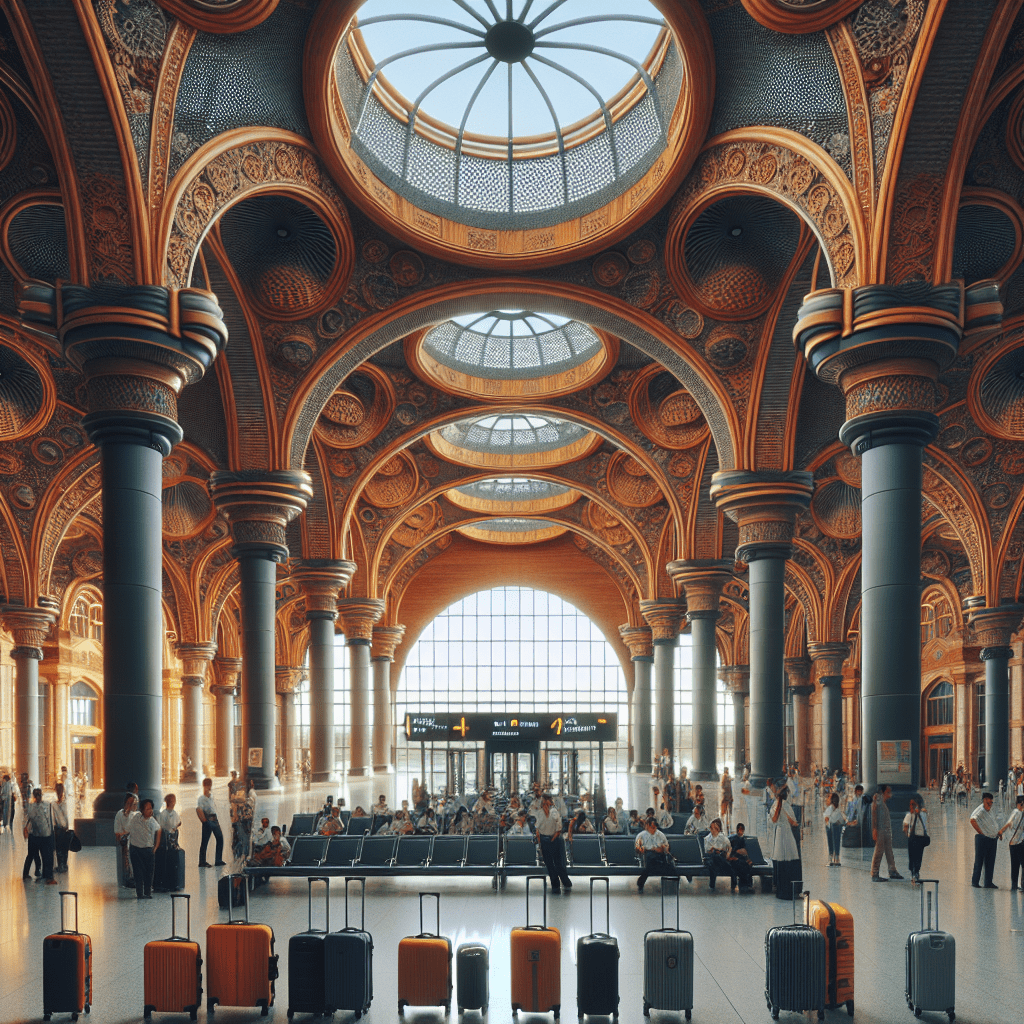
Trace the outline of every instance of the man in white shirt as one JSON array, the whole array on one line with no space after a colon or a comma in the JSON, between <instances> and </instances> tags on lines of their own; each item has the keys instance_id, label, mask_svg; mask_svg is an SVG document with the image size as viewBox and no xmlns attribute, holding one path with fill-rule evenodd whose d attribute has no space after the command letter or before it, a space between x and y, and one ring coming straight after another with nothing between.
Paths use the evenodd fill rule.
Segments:
<instances>
[{"instance_id":1,"label":"man in white shirt","mask_svg":"<svg viewBox=\"0 0 1024 1024\"><path fill-rule=\"evenodd\" d=\"M695 835L707 829L707 823L702 806L698 805L688 819L684 830L684 834L691 835Z\"/></svg>"},{"instance_id":2,"label":"man in white shirt","mask_svg":"<svg viewBox=\"0 0 1024 1024\"><path fill-rule=\"evenodd\" d=\"M981 887L981 875L983 866L985 878L984 888L995 889L999 887L993 882L994 869L1000 828L998 820L993 808L994 796L989 792L983 792L982 803L975 809L970 818L970 823L975 832L975 857L971 885L976 888Z\"/></svg>"},{"instance_id":3,"label":"man in white shirt","mask_svg":"<svg viewBox=\"0 0 1024 1024\"><path fill-rule=\"evenodd\" d=\"M540 809L536 816L536 836L544 863L547 869L553 893L559 893L563 886L568 893L572 888L572 883L567 874L564 845L562 834L562 817L554 807L550 794L544 794Z\"/></svg>"},{"instance_id":4,"label":"man in white shirt","mask_svg":"<svg viewBox=\"0 0 1024 1024\"><path fill-rule=\"evenodd\" d=\"M664 804L662 804L655 816L655 821L659 828L670 828L675 823L671 813L667 810Z\"/></svg>"},{"instance_id":5,"label":"man in white shirt","mask_svg":"<svg viewBox=\"0 0 1024 1024\"><path fill-rule=\"evenodd\" d=\"M165 799L165 807L159 812L155 816L162 832L162 842L169 847L176 847L178 843L178 832L180 828L182 819L176 809L176 794L166 794Z\"/></svg>"},{"instance_id":6,"label":"man in white shirt","mask_svg":"<svg viewBox=\"0 0 1024 1024\"><path fill-rule=\"evenodd\" d=\"M1016 891L1020 888L1024 888L1024 884L1018 886L1018 879L1024 865L1024 796L1016 796L1016 807L1007 821L999 831L999 836L1008 831L1010 835L1009 843L1011 874L1011 891Z\"/></svg>"},{"instance_id":7,"label":"man in white shirt","mask_svg":"<svg viewBox=\"0 0 1024 1024\"><path fill-rule=\"evenodd\" d=\"M253 838L253 848L263 846L270 842L272 838L272 831L269 817L262 817L260 827L255 830Z\"/></svg>"},{"instance_id":8,"label":"man in white shirt","mask_svg":"<svg viewBox=\"0 0 1024 1024\"><path fill-rule=\"evenodd\" d=\"M647 878L652 874L668 875L673 877L677 875L674 863L669 856L669 845L667 837L657 828L657 823L653 817L648 817L644 830L637 835L635 843L637 851L643 856L644 866L637 880L638 891L642 894Z\"/></svg>"},{"instance_id":9,"label":"man in white shirt","mask_svg":"<svg viewBox=\"0 0 1024 1024\"><path fill-rule=\"evenodd\" d=\"M206 860L209 841L211 835L215 838L216 846L215 866L224 866L223 853L224 840L218 816L217 809L212 797L212 779L206 777L203 781L203 794L198 798L196 809L197 816L202 823L202 835L199 853L199 867L213 866Z\"/></svg>"},{"instance_id":10,"label":"man in white shirt","mask_svg":"<svg viewBox=\"0 0 1024 1024\"><path fill-rule=\"evenodd\" d=\"M158 820L153 816L153 801L147 798L141 801L140 811L132 815L128 823L128 832L133 873L135 880L137 899L152 899L155 865L155 854L160 845L161 831Z\"/></svg>"},{"instance_id":11,"label":"man in white shirt","mask_svg":"<svg viewBox=\"0 0 1024 1024\"><path fill-rule=\"evenodd\" d=\"M526 813L521 811L517 819L508 831L508 835L532 835Z\"/></svg>"}]
</instances>

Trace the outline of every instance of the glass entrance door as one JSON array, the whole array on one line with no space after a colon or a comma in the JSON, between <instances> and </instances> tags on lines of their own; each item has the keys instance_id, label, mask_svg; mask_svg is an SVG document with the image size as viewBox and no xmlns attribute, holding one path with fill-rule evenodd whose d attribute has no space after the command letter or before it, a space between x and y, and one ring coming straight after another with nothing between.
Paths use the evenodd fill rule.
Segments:
<instances>
[{"instance_id":1,"label":"glass entrance door","mask_svg":"<svg viewBox=\"0 0 1024 1024\"><path fill-rule=\"evenodd\" d=\"M952 769L953 752L952 735L943 735L941 736L929 737L929 773L927 782L929 786L933 779L938 787L941 783L944 774Z\"/></svg>"}]
</instances>

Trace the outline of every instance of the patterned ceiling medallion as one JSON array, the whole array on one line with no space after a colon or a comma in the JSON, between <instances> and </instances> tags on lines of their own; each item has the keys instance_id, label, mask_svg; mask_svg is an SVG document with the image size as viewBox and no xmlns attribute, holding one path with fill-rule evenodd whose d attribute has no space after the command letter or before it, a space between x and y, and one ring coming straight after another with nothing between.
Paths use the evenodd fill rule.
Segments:
<instances>
[{"instance_id":1,"label":"patterned ceiling medallion","mask_svg":"<svg viewBox=\"0 0 1024 1024\"><path fill-rule=\"evenodd\" d=\"M408 453L400 452L387 461L366 484L363 493L366 500L380 508L392 508L400 506L408 502L416 492L419 480L415 461Z\"/></svg>"},{"instance_id":2,"label":"patterned ceiling medallion","mask_svg":"<svg viewBox=\"0 0 1024 1024\"><path fill-rule=\"evenodd\" d=\"M435 528L443 523L443 516L440 507L437 502L432 501L421 506L408 516L395 530L393 534L393 540L405 547L414 547L424 542L429 535Z\"/></svg>"},{"instance_id":3,"label":"patterned ceiling medallion","mask_svg":"<svg viewBox=\"0 0 1024 1024\"><path fill-rule=\"evenodd\" d=\"M505 545L516 545L533 544L552 539L566 533L567 529L564 525L546 520L514 517L504 517L481 521L470 526L461 527L456 531L467 538L485 543Z\"/></svg>"},{"instance_id":4,"label":"patterned ceiling medallion","mask_svg":"<svg viewBox=\"0 0 1024 1024\"><path fill-rule=\"evenodd\" d=\"M384 371L370 363L364 363L329 398L314 428L316 436L325 443L336 448L355 448L375 437L396 411L396 398L393 386Z\"/></svg>"},{"instance_id":5,"label":"patterned ceiling medallion","mask_svg":"<svg viewBox=\"0 0 1024 1024\"><path fill-rule=\"evenodd\" d=\"M952 278L963 279L967 286L990 278L1005 284L1024 258L1024 210L1006 194L989 189L965 189L961 197L961 203L957 218L952 267Z\"/></svg>"},{"instance_id":6,"label":"patterned ceiling medallion","mask_svg":"<svg viewBox=\"0 0 1024 1024\"><path fill-rule=\"evenodd\" d=\"M729 370L739 366L746 360L749 353L750 330L747 325L720 325L712 329L705 344L705 356L711 365L720 370Z\"/></svg>"},{"instance_id":7,"label":"patterned ceiling medallion","mask_svg":"<svg viewBox=\"0 0 1024 1024\"><path fill-rule=\"evenodd\" d=\"M157 0L160 6L186 23L205 32L216 33L237 33L256 27L269 17L277 7L279 0Z\"/></svg>"},{"instance_id":8,"label":"patterned ceiling medallion","mask_svg":"<svg viewBox=\"0 0 1024 1024\"><path fill-rule=\"evenodd\" d=\"M948 577L950 570L950 562L947 554L936 548L926 548L921 554L921 568L922 574L934 578Z\"/></svg>"},{"instance_id":9,"label":"patterned ceiling medallion","mask_svg":"<svg viewBox=\"0 0 1024 1024\"><path fill-rule=\"evenodd\" d=\"M610 545L619 547L631 544L634 538L626 525L602 506L592 501L585 506L584 518L586 522L594 532Z\"/></svg>"},{"instance_id":10,"label":"patterned ceiling medallion","mask_svg":"<svg viewBox=\"0 0 1024 1024\"><path fill-rule=\"evenodd\" d=\"M691 448L703 441L710 431L693 397L679 386L679 382L659 364L653 363L641 370L634 381L628 397L628 407L631 418L644 433L662 447L673 449Z\"/></svg>"},{"instance_id":11,"label":"patterned ceiling medallion","mask_svg":"<svg viewBox=\"0 0 1024 1024\"><path fill-rule=\"evenodd\" d=\"M0 440L9 441L32 433L41 428L49 414L46 391L43 379L37 369L13 349L5 345L0 345Z\"/></svg>"},{"instance_id":12,"label":"patterned ceiling medallion","mask_svg":"<svg viewBox=\"0 0 1024 1024\"><path fill-rule=\"evenodd\" d=\"M659 486L642 465L625 452L615 452L608 461L606 480L609 492L620 503L632 508L644 508L655 504L663 497Z\"/></svg>"},{"instance_id":13,"label":"patterned ceiling medallion","mask_svg":"<svg viewBox=\"0 0 1024 1024\"><path fill-rule=\"evenodd\" d=\"M18 194L0 212L0 257L16 279L22 281L33 279L53 283L59 280L68 280L71 276L65 213L59 194L45 188Z\"/></svg>"},{"instance_id":14,"label":"patterned ceiling medallion","mask_svg":"<svg viewBox=\"0 0 1024 1024\"><path fill-rule=\"evenodd\" d=\"M207 488L201 481L190 478L179 478L170 482L164 480L162 512L163 530L165 536L178 539L194 536L203 530L214 518L215 510Z\"/></svg>"},{"instance_id":15,"label":"patterned ceiling medallion","mask_svg":"<svg viewBox=\"0 0 1024 1024\"><path fill-rule=\"evenodd\" d=\"M858 489L861 485L861 459L849 451L842 451L835 458L835 468L839 478L845 483Z\"/></svg>"},{"instance_id":16,"label":"patterned ceiling medallion","mask_svg":"<svg viewBox=\"0 0 1024 1024\"><path fill-rule=\"evenodd\" d=\"M851 539L861 536L861 498L859 488L852 486L840 479L834 479L817 487L811 502L810 509L813 520L820 530L828 536L843 539Z\"/></svg>"},{"instance_id":17,"label":"patterned ceiling medallion","mask_svg":"<svg viewBox=\"0 0 1024 1024\"><path fill-rule=\"evenodd\" d=\"M1024 440L1024 347L1017 347L996 358L990 358L977 367L971 381L968 403L972 413L982 428L998 437L1013 440ZM984 460L979 451L968 452L967 458ZM975 439L968 445L974 445L983 439ZM998 355L1000 350L996 349L992 355ZM971 461L969 465L981 464Z\"/></svg>"}]
</instances>

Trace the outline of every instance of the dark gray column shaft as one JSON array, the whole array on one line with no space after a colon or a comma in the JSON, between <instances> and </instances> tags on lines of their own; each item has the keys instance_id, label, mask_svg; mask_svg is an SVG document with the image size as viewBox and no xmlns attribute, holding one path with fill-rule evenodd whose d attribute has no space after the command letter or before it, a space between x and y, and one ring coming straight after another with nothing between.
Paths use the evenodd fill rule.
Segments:
<instances>
[{"instance_id":1,"label":"dark gray column shaft","mask_svg":"<svg viewBox=\"0 0 1024 1024\"><path fill-rule=\"evenodd\" d=\"M744 700L746 696L745 692L733 690L732 695L734 715L734 775L740 776L746 760L745 739L746 726L745 717L745 707Z\"/></svg>"},{"instance_id":2,"label":"dark gray column shaft","mask_svg":"<svg viewBox=\"0 0 1024 1024\"><path fill-rule=\"evenodd\" d=\"M12 652L15 666L15 757L13 781L18 782L20 772L27 772L29 778L37 786L42 784L40 773L40 747L39 674L39 659L37 650L15 647Z\"/></svg>"},{"instance_id":3,"label":"dark gray column shaft","mask_svg":"<svg viewBox=\"0 0 1024 1024\"><path fill-rule=\"evenodd\" d=\"M699 612L687 614L691 625L692 647L692 689L693 769L690 773L690 778L696 781L710 781L718 779L717 762L717 703L716 694L717 672L716 622L719 615L717 611L706 615Z\"/></svg>"},{"instance_id":4,"label":"dark gray column shaft","mask_svg":"<svg viewBox=\"0 0 1024 1024\"><path fill-rule=\"evenodd\" d=\"M843 702L841 677L821 677L822 691L821 730L822 763L833 772L843 766Z\"/></svg>"},{"instance_id":5,"label":"dark gray column shaft","mask_svg":"<svg viewBox=\"0 0 1024 1024\"><path fill-rule=\"evenodd\" d=\"M911 740L911 787L919 784L920 691L920 577L922 449L918 443L893 443L870 448L862 454L862 608L861 612L862 780L869 791L877 782L877 740Z\"/></svg>"},{"instance_id":6,"label":"dark gray column shaft","mask_svg":"<svg viewBox=\"0 0 1024 1024\"><path fill-rule=\"evenodd\" d=\"M203 776L202 739L203 711L202 686L183 681L182 692L183 732L182 755L183 765L186 758L190 758L192 763L192 778L183 777L181 781L195 781L197 776L201 781Z\"/></svg>"},{"instance_id":7,"label":"dark gray column shaft","mask_svg":"<svg viewBox=\"0 0 1024 1024\"><path fill-rule=\"evenodd\" d=\"M350 763L348 772L349 776L364 776L372 774L369 725L370 689L370 641L359 638L348 640L350 696Z\"/></svg>"},{"instance_id":8,"label":"dark gray column shaft","mask_svg":"<svg viewBox=\"0 0 1024 1024\"><path fill-rule=\"evenodd\" d=\"M654 640L655 726L655 757L661 756L663 750L667 748L674 760L674 716L675 694L675 671L674 656L677 640L673 638L669 640Z\"/></svg>"},{"instance_id":9,"label":"dark gray column shaft","mask_svg":"<svg viewBox=\"0 0 1024 1024\"><path fill-rule=\"evenodd\" d=\"M97 816L111 816L122 807L125 781L137 782L140 798L147 797L162 807L162 725L164 624L162 602L162 453L147 445L110 440L100 445L103 506L104 676L104 791L94 803Z\"/></svg>"},{"instance_id":10,"label":"dark gray column shaft","mask_svg":"<svg viewBox=\"0 0 1024 1024\"><path fill-rule=\"evenodd\" d=\"M767 778L777 776L781 771L784 755L784 592L785 558L777 556L756 557L752 554L749 569L750 748L748 755L751 765L751 781L755 787L762 786Z\"/></svg>"},{"instance_id":11,"label":"dark gray column shaft","mask_svg":"<svg viewBox=\"0 0 1024 1024\"><path fill-rule=\"evenodd\" d=\"M240 576L242 655L241 693L240 697L242 770L246 779L253 778L259 790L280 788L274 772L276 756L275 617L276 562L261 551L247 550L238 552ZM261 767L249 767L250 750L261 750L262 762Z\"/></svg>"},{"instance_id":12,"label":"dark gray column shaft","mask_svg":"<svg viewBox=\"0 0 1024 1024\"><path fill-rule=\"evenodd\" d=\"M634 669L634 683L632 708L634 731L633 736L634 770L639 773L650 773L652 769L651 730L651 674L654 657L641 656L633 659Z\"/></svg>"},{"instance_id":13,"label":"dark gray column shaft","mask_svg":"<svg viewBox=\"0 0 1024 1024\"><path fill-rule=\"evenodd\" d=\"M989 647L980 652L985 664L985 788L997 795L1000 780L1005 781L1009 764L1009 658L1013 655L1010 647Z\"/></svg>"},{"instance_id":14,"label":"dark gray column shaft","mask_svg":"<svg viewBox=\"0 0 1024 1024\"><path fill-rule=\"evenodd\" d=\"M333 616L326 616L321 618L310 618L309 670L310 674L310 760L313 782L333 781L335 777L334 667L335 643L335 629Z\"/></svg>"}]
</instances>

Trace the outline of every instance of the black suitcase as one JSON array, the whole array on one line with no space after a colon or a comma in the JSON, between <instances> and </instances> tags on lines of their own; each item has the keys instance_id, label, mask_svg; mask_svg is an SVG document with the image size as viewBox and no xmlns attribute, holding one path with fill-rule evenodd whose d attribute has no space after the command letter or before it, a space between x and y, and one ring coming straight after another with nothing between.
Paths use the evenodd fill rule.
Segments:
<instances>
[{"instance_id":1,"label":"black suitcase","mask_svg":"<svg viewBox=\"0 0 1024 1024\"><path fill-rule=\"evenodd\" d=\"M802 863L799 859L795 861L773 861L773 882L776 898L784 901L797 899L803 887L802 874Z\"/></svg>"},{"instance_id":2,"label":"black suitcase","mask_svg":"<svg viewBox=\"0 0 1024 1024\"><path fill-rule=\"evenodd\" d=\"M328 933L324 941L325 969L326 980L325 989L326 1004L332 1009L355 1011L355 1020L370 1008L372 1000L372 961L373 943L371 935L365 929L365 877L345 878L345 926L342 930ZM361 882L362 894L361 924L359 928L349 927L348 894L348 884L354 881Z\"/></svg>"},{"instance_id":3,"label":"black suitcase","mask_svg":"<svg viewBox=\"0 0 1024 1024\"><path fill-rule=\"evenodd\" d=\"M250 879L241 875L224 875L218 881L218 905L222 908L228 908L228 898L229 884L231 888L231 907L237 907L245 905L245 888L247 884L251 892L253 887Z\"/></svg>"},{"instance_id":4,"label":"black suitcase","mask_svg":"<svg viewBox=\"0 0 1024 1024\"><path fill-rule=\"evenodd\" d=\"M176 892L185 888L185 851L179 847L166 847L162 844L157 850L155 855L154 878L154 890L161 892Z\"/></svg>"},{"instance_id":5,"label":"black suitcase","mask_svg":"<svg viewBox=\"0 0 1024 1024\"><path fill-rule=\"evenodd\" d=\"M290 937L288 949L288 1004L287 1015L289 1020L296 1012L327 1016L335 1009L326 1002L325 937L329 931L329 879L325 877L310 877L308 881L309 913L307 930ZM325 886L325 928L321 930L313 928L312 891L314 882L323 882Z\"/></svg>"},{"instance_id":6,"label":"black suitcase","mask_svg":"<svg viewBox=\"0 0 1024 1024\"><path fill-rule=\"evenodd\" d=\"M824 1020L826 999L826 940L823 933L809 924L809 893L804 891L805 924L795 923L797 894L793 894L794 912L794 925L768 929L765 941L765 999L773 1019L778 1021L780 1010L796 1012L817 1011L818 1020Z\"/></svg>"},{"instance_id":7,"label":"black suitcase","mask_svg":"<svg viewBox=\"0 0 1024 1024\"><path fill-rule=\"evenodd\" d=\"M465 1009L478 1010L483 1014L487 1014L488 1000L488 981L489 959L487 947L477 942L463 943L458 947L456 957L457 979L457 1008L460 1015Z\"/></svg>"},{"instance_id":8,"label":"black suitcase","mask_svg":"<svg viewBox=\"0 0 1024 1024\"><path fill-rule=\"evenodd\" d=\"M590 884L590 902L591 934L579 938L577 942L577 998L578 1018L587 1015L597 1015L610 1016L617 1021L619 1000L618 969L619 951L617 940L609 934L610 924L610 881L608 877L591 877ZM606 885L606 933L594 932L593 904L594 883L604 881Z\"/></svg>"}]
</instances>

